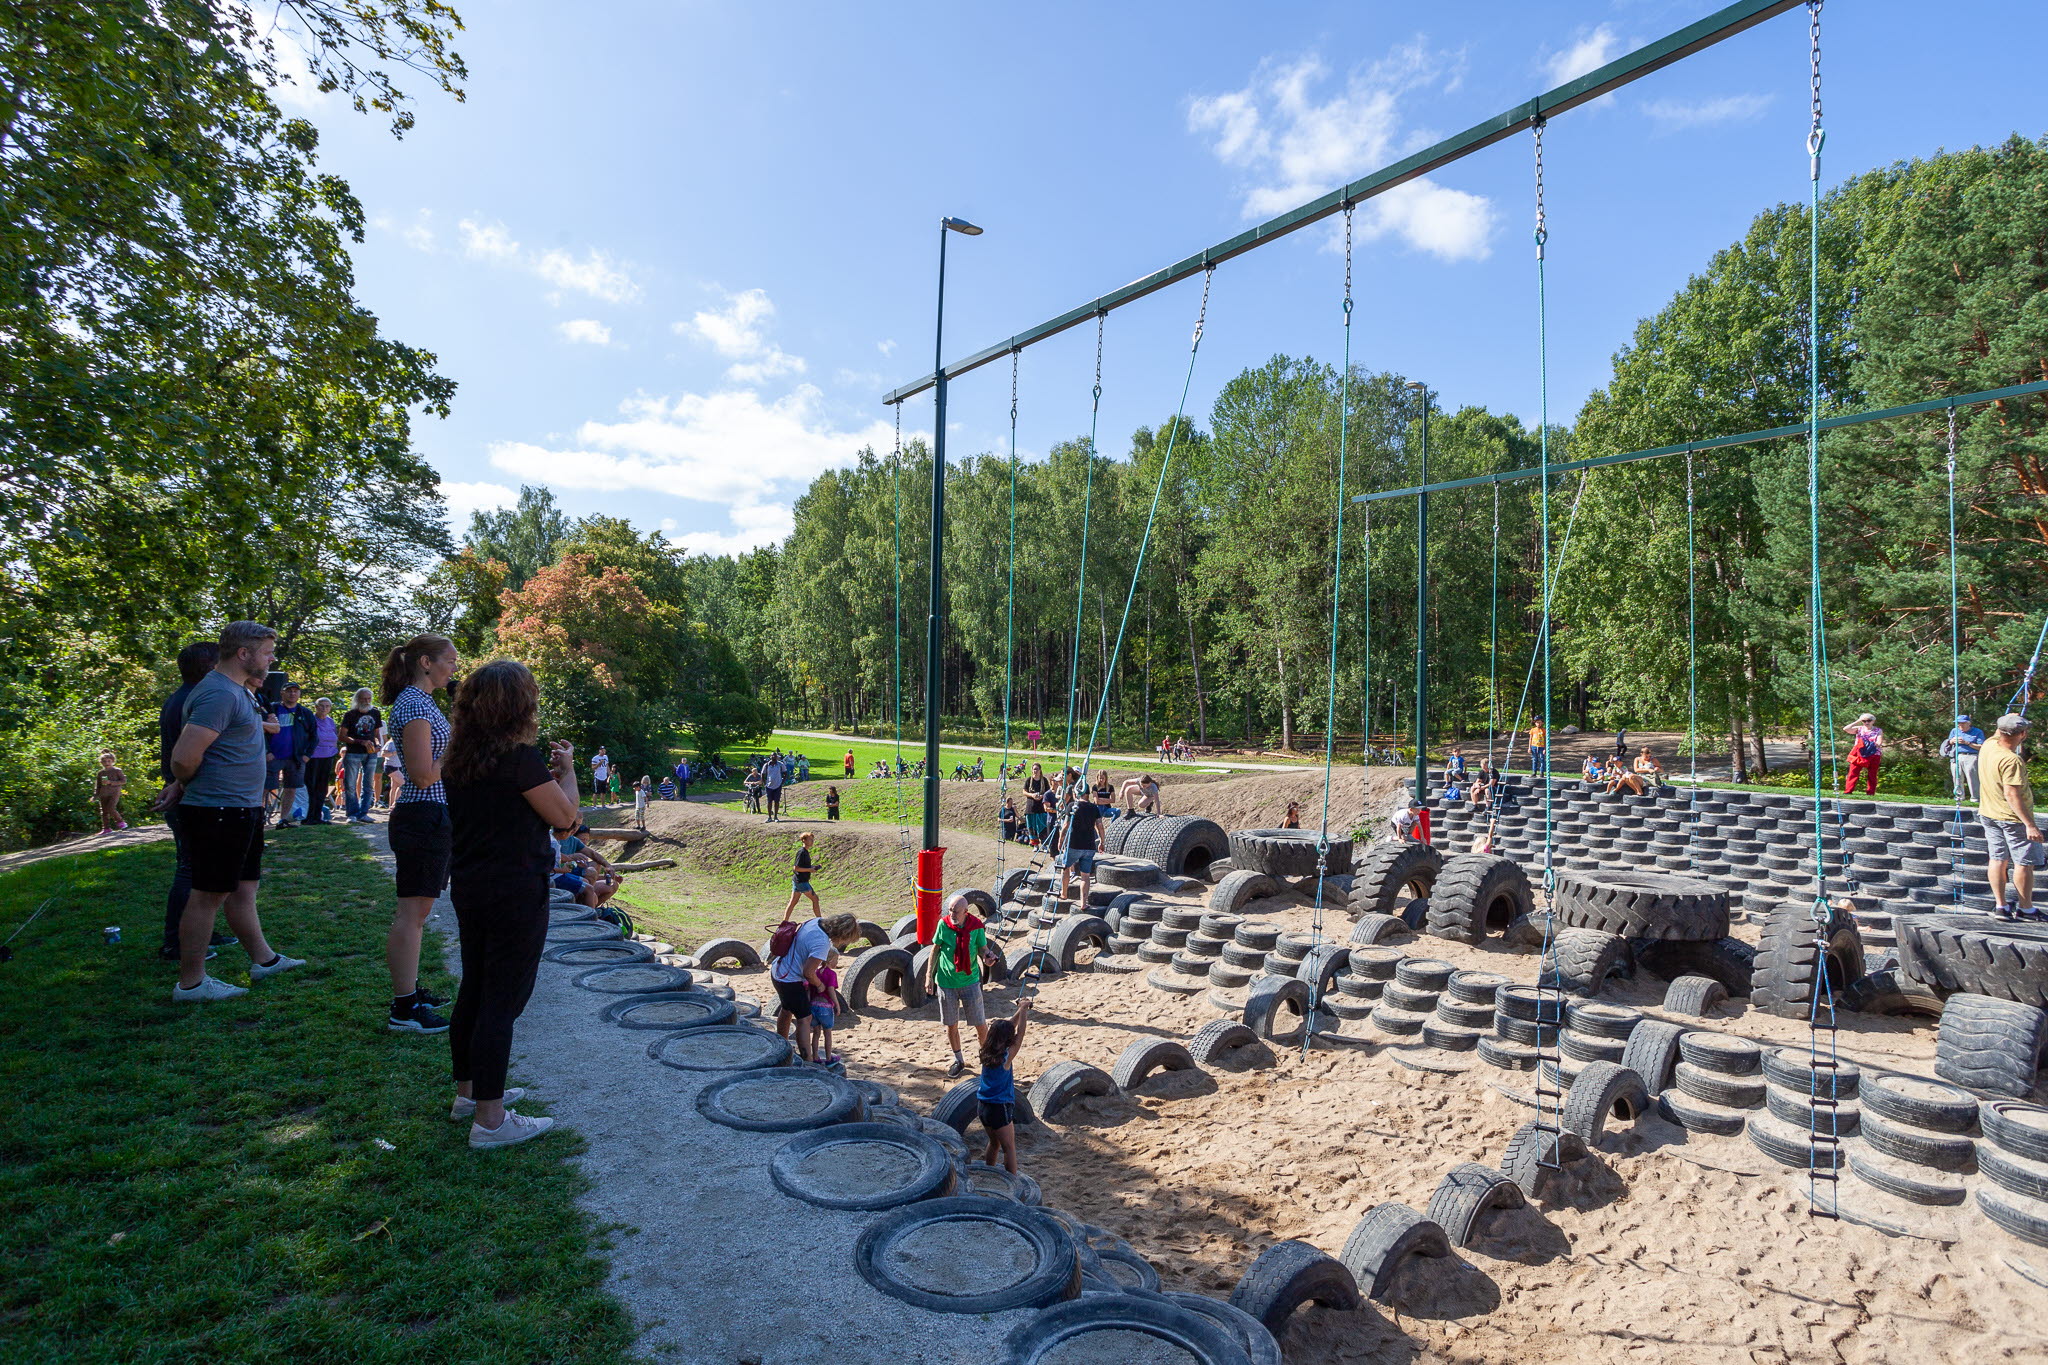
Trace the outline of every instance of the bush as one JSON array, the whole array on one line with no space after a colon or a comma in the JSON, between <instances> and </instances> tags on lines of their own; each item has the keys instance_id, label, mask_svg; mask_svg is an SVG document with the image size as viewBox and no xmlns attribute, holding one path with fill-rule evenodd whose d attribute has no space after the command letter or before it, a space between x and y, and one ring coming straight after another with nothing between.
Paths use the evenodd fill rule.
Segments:
<instances>
[{"instance_id":1,"label":"bush","mask_svg":"<svg viewBox=\"0 0 2048 1365\"><path fill-rule=\"evenodd\" d=\"M26 712L21 727L0 732L0 846L10 850L44 844L64 835L98 827L94 785L100 751L111 749L130 780L122 806L131 820L137 819L144 801L156 791L155 771L156 741L153 715L100 698L66 697L37 705Z\"/></svg>"}]
</instances>

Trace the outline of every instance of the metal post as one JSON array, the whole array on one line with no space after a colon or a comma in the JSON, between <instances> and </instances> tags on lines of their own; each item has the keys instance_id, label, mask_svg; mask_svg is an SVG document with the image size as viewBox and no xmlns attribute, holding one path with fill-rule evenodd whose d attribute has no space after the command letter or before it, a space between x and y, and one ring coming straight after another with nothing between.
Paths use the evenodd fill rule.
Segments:
<instances>
[{"instance_id":1,"label":"metal post","mask_svg":"<svg viewBox=\"0 0 2048 1365\"><path fill-rule=\"evenodd\" d=\"M934 435L930 521L930 549L925 712L926 732L922 847L927 850L938 848L940 690L943 684L941 659L945 453L947 382L943 362L943 313L948 225L941 223L935 334Z\"/></svg>"},{"instance_id":2,"label":"metal post","mask_svg":"<svg viewBox=\"0 0 2048 1365\"><path fill-rule=\"evenodd\" d=\"M1416 749L1414 776L1415 800L1427 802L1427 667L1426 663L1428 588L1428 495L1425 491L1417 496L1417 605L1415 675L1415 707L1414 728ZM1412 381L1407 387L1420 392L1422 400L1420 462L1420 484L1428 485L1428 442L1430 397L1426 384Z\"/></svg>"}]
</instances>

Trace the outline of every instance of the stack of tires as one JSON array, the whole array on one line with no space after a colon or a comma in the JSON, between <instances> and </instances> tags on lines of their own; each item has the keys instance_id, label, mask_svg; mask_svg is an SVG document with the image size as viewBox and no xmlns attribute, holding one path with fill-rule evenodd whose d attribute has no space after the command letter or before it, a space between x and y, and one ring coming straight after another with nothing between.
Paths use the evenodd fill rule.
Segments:
<instances>
[{"instance_id":1,"label":"stack of tires","mask_svg":"<svg viewBox=\"0 0 2048 1365\"><path fill-rule=\"evenodd\" d=\"M2003 923L1969 915L1941 914L1898 921L1899 968L1910 977L1946 994L1937 1044L1935 1075L1969 1089L1995 1096L2026 1098L2033 1089L2048 1043L2048 926L2034 923Z\"/></svg>"},{"instance_id":2,"label":"stack of tires","mask_svg":"<svg viewBox=\"0 0 2048 1365\"><path fill-rule=\"evenodd\" d=\"M2037 1245L2048 1246L2048 1109L2003 1100L1983 1104L1980 1115L1984 1139L1977 1147L1978 1163L1985 1181L1979 1185L1976 1196L1978 1206L1984 1214L2012 1234Z\"/></svg>"},{"instance_id":3,"label":"stack of tires","mask_svg":"<svg viewBox=\"0 0 2048 1365\"><path fill-rule=\"evenodd\" d=\"M1629 971L1637 962L1668 978L1693 972L1721 979L1731 994L1749 994L1750 982L1729 967L1749 956L1747 946L1729 937L1728 893L1707 883L1667 874L1570 871L1557 873L1550 906L1554 921L1555 985L1582 995L1594 995L1609 976Z\"/></svg>"}]
</instances>

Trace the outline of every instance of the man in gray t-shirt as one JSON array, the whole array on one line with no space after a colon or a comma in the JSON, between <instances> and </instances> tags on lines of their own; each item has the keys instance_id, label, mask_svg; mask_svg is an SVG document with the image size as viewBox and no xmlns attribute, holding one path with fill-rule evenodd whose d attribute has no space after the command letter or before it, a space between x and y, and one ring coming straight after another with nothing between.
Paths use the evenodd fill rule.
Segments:
<instances>
[{"instance_id":1,"label":"man in gray t-shirt","mask_svg":"<svg viewBox=\"0 0 2048 1365\"><path fill-rule=\"evenodd\" d=\"M782 795L786 777L782 760L778 757L764 765L764 776L767 816L768 821L779 821Z\"/></svg>"},{"instance_id":2,"label":"man in gray t-shirt","mask_svg":"<svg viewBox=\"0 0 2048 1365\"><path fill-rule=\"evenodd\" d=\"M209 976L204 967L216 912L224 910L231 929L250 956L250 979L259 980L305 964L274 951L264 937L256 909L264 839L263 782L265 770L265 734L278 726L259 711L250 689L264 678L276 654L276 631L254 621L232 622L222 633L216 669L193 687L169 759L171 777L160 802L178 806L193 883L179 927L180 976L171 998L178 1003L228 999L246 990Z\"/></svg>"}]
</instances>

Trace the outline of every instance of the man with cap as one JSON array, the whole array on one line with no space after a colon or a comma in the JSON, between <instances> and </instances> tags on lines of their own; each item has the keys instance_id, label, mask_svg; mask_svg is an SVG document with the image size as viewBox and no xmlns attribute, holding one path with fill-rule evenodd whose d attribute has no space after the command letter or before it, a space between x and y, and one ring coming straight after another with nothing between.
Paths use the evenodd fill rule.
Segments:
<instances>
[{"instance_id":1,"label":"man with cap","mask_svg":"<svg viewBox=\"0 0 2048 1365\"><path fill-rule=\"evenodd\" d=\"M1981 730L1974 726L1969 714L1959 714L1951 731L1939 750L1950 762L1953 794L1958 802L1979 800L1978 759L1985 737Z\"/></svg>"},{"instance_id":2,"label":"man with cap","mask_svg":"<svg viewBox=\"0 0 2048 1365\"><path fill-rule=\"evenodd\" d=\"M1864 713L1844 729L1852 736L1848 773L1844 788L1844 794L1854 793L1860 777L1867 775L1867 793L1874 796L1876 792L1885 736L1872 713Z\"/></svg>"},{"instance_id":3,"label":"man with cap","mask_svg":"<svg viewBox=\"0 0 2048 1365\"><path fill-rule=\"evenodd\" d=\"M2035 910L2033 902L2034 869L2044 863L2043 834L2035 818L2026 766L2020 748L2029 731L2029 720L2016 713L1999 717L1994 735L1983 744L1978 761L1979 819L1989 848L1988 877L1996 915L2003 920L2048 918ZM2006 885L2008 865L2011 869L2016 901L2008 901Z\"/></svg>"}]
</instances>

